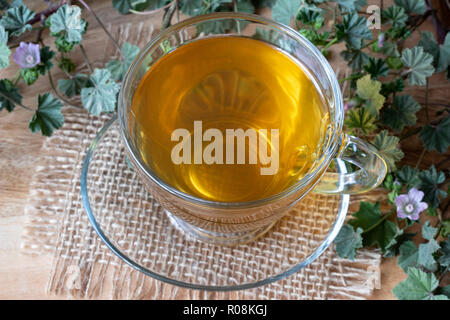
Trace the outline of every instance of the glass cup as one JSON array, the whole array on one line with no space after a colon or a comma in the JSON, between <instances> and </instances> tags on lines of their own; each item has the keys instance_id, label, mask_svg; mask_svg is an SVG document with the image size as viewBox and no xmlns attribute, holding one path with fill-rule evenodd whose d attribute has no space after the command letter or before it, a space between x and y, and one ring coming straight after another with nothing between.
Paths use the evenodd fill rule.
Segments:
<instances>
[{"instance_id":1,"label":"glass cup","mask_svg":"<svg viewBox=\"0 0 450 320\"><path fill-rule=\"evenodd\" d=\"M133 61L123 81L119 96L118 113L121 133L130 162L149 192L162 206L173 223L184 231L198 239L216 244L231 245L250 241L263 234L294 205L311 191L326 194L355 194L365 192L378 186L384 179L387 169L385 161L375 148L356 137L347 135L342 130L344 118L343 99L338 81L330 65L318 49L299 33L289 27L256 15L237 13L216 13L188 19L169 27L149 42ZM326 132L322 146L317 152L318 156L317 164L302 178L293 185L275 195L254 201L242 202L217 202L199 198L176 189L158 177L142 158L137 140L133 133L134 115L131 111L131 103L138 84L150 68L165 55L187 43L223 34L224 29L227 36L250 37L264 41L288 54L302 65L316 83L326 101L330 118L330 124ZM355 172L340 174L326 171L335 157L359 167Z\"/></svg>"}]
</instances>

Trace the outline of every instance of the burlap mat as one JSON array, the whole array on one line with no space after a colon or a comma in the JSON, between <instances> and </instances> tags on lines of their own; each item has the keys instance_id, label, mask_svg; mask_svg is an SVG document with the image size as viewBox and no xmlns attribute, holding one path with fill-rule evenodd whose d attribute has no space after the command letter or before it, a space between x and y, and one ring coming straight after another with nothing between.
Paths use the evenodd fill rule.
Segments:
<instances>
[{"instance_id":1,"label":"burlap mat","mask_svg":"<svg viewBox=\"0 0 450 320\"><path fill-rule=\"evenodd\" d=\"M98 131L111 116L106 114L100 117L89 116L85 111L67 107L64 112L65 116L65 125L50 138L46 140L42 148L40 160L31 186L28 204L26 208L27 222L23 236L23 252L31 254L46 254L53 257L53 267L50 275L47 289L47 293L81 298L146 299L363 299L371 295L373 288L379 284L379 276L380 254L369 250L360 250L355 261L351 262L337 257L334 248L330 247L315 261L295 274L276 282L254 289L229 292L212 292L184 289L158 281L133 269L116 257L100 240L91 226L84 211L80 193L80 181L81 169L87 148ZM121 41L127 41L141 45L150 39L154 27L140 23L136 25L127 24L115 27ZM324 210L323 196L310 195L299 203L303 212L315 213ZM98 198L102 201L101 206L107 208L115 208L120 201L118 193L111 192L106 193L99 189ZM116 181L119 171L110 170L111 164L105 162L105 168L98 167L96 174L106 176L107 180ZM135 192L129 205L136 209L148 206L148 199L140 193ZM120 154L122 146L118 143L110 143L102 153L107 154ZM148 229L142 228L134 228L133 235L135 239L144 239ZM338 202L336 198L328 198L325 209L334 210ZM128 218L127 224L141 225L140 215ZM147 260L152 260L151 251L139 253ZM310 232L314 232L315 222L309 224ZM103 223L108 225L107 216Z\"/></svg>"}]
</instances>

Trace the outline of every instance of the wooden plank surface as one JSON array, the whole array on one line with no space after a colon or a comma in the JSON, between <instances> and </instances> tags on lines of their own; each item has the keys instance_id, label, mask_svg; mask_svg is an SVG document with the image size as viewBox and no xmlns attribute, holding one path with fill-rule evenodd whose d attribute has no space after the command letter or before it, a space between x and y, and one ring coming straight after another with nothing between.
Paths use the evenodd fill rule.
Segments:
<instances>
[{"instance_id":1,"label":"wooden plank surface","mask_svg":"<svg viewBox=\"0 0 450 320\"><path fill-rule=\"evenodd\" d=\"M8 113L3 110L0 114L0 267L0 299L37 299L60 298L65 297L50 297L44 294L52 263L51 258L44 256L28 256L20 253L20 238L25 221L24 210L26 203L30 182L44 138L38 134L31 133L28 128L28 123L32 115L29 111L18 108L14 112ZM397 266L395 258L383 259L381 273L381 289L374 292L372 299L390 299L394 298L391 292L392 288L406 276ZM89 57L93 60L101 60L105 50L98 42L105 37L95 20L90 16L86 16L89 23L88 31L84 37L83 44L87 48ZM130 22L131 17L121 15L111 7L111 0L89 1L97 13L104 22L117 24ZM435 103L443 103L447 104L450 99L450 92L448 82L441 76L434 76L430 82L431 92L430 99ZM38 93L49 91L48 77L41 77L36 84L30 87L26 87L21 83L21 90L24 96L23 104L34 106ZM413 166L422 150L421 144L415 138L401 143L407 154L405 162ZM427 166L433 163L437 163L442 159L439 154L433 152L425 154L423 165ZM4 70L0 70L0 78L11 78L17 70L14 66ZM413 88L409 91L420 101L424 101L424 88ZM33 1L29 6L38 11L41 2ZM432 23L427 23L423 29L432 30ZM58 78L58 68L53 68L54 77ZM51 44L47 33L44 39L46 43ZM133 16L135 20L149 18ZM418 115L423 119L424 115L422 110Z\"/></svg>"}]
</instances>

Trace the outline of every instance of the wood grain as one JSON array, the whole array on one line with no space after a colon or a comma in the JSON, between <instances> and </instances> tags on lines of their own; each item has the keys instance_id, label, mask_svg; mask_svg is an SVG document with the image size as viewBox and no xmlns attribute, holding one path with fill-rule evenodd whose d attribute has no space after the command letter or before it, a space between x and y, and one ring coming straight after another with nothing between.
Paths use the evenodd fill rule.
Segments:
<instances>
[{"instance_id":1,"label":"wood grain","mask_svg":"<svg viewBox=\"0 0 450 320\"><path fill-rule=\"evenodd\" d=\"M44 138L38 134L31 133L28 128L28 123L32 115L29 111L17 108L14 112L8 113L3 110L0 114L0 271L0 299L38 299L61 298L66 297L50 297L44 294L51 267L51 257L43 256L27 256L20 253L20 238L25 220L24 209L28 195L29 186ZM382 283L381 289L374 292L372 299L394 299L391 290L397 283L405 278L403 271L397 266L395 257L382 261L381 278ZM106 50L99 43L99 39L104 39L104 34L95 20L90 16L85 16L89 23L89 30L82 41L88 52L90 59L95 60L101 60ZM123 16L111 7L111 0L90 1L92 6L103 21L116 24L129 23L132 16ZM448 82L442 74L430 78L430 102L447 104L450 99L450 93ZM35 107L37 94L51 90L46 76L41 78L32 87L26 87L21 83L21 90L24 96L23 104ZM422 151L422 144L415 138L401 142L406 155L404 162L415 166L418 156ZM425 153L421 167L425 167L442 161L443 156L435 152ZM422 103L425 99L424 88L414 87L407 90ZM17 69L13 66L5 70L0 70L0 78L9 78L13 77ZM42 1L27 1L34 10L39 10ZM419 113L418 127L424 124L425 114L423 110ZM423 30L433 30L432 22L428 21L424 26ZM44 42L48 44L52 43L48 34L44 34ZM145 16L133 16L134 20L149 19ZM54 79L62 75L54 68ZM416 38L408 41L405 46L415 43ZM77 53L75 59L81 62L81 54ZM339 52L332 52L333 56L339 59ZM434 113L435 107L430 104L430 112ZM334 64L344 64L344 62L337 60ZM267 11L263 11L263 15L270 16ZM379 1L369 1L375 4Z\"/></svg>"}]
</instances>

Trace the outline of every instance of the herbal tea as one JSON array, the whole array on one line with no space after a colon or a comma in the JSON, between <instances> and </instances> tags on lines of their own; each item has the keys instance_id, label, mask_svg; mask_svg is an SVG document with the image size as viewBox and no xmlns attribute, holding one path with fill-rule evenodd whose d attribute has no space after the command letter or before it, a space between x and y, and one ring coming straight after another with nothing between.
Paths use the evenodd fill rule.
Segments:
<instances>
[{"instance_id":1,"label":"herbal tea","mask_svg":"<svg viewBox=\"0 0 450 320\"><path fill-rule=\"evenodd\" d=\"M162 180L176 189L203 199L222 202L239 202L256 200L277 194L300 180L315 164L329 121L328 109L318 89L299 64L288 55L261 41L249 38L235 37L216 37L196 41L182 46L162 58L154 64L140 82L134 95L131 108L132 128L140 154L148 167Z\"/></svg>"}]
</instances>

